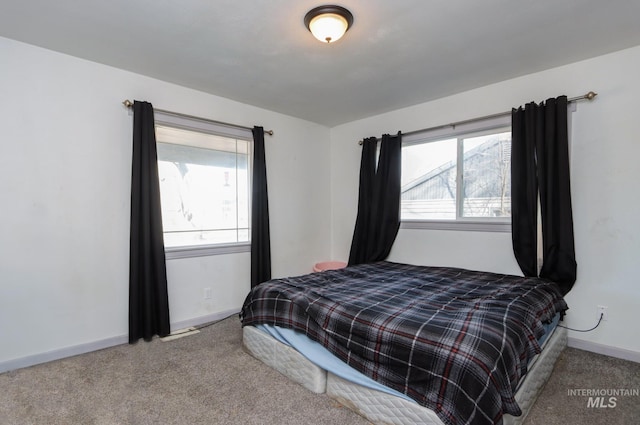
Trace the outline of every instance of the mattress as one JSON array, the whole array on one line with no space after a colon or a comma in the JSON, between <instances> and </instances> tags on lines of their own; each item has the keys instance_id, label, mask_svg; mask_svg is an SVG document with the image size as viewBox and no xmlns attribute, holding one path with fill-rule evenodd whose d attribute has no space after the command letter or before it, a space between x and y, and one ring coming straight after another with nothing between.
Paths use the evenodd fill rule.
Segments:
<instances>
[{"instance_id":1,"label":"mattress","mask_svg":"<svg viewBox=\"0 0 640 425\"><path fill-rule=\"evenodd\" d=\"M291 347L279 341L270 335L252 326L244 326L243 331L243 343L249 353L289 378L315 393L325 393L330 397L363 416L375 424L394 424L398 425L419 424L444 425L439 417L431 410L405 398L355 383L341 377L318 366ZM548 380L557 359L567 343L567 334L565 328L555 328L545 342L541 353L531 360L529 371L520 384L515 396L523 415L516 417L506 414L503 422L508 425L521 424L535 402L540 391Z\"/></svg>"}]
</instances>

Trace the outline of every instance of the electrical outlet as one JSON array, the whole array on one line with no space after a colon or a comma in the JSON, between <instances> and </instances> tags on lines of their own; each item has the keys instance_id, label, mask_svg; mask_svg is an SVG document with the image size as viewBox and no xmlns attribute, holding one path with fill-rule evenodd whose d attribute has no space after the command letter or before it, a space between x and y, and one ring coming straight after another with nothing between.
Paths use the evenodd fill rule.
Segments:
<instances>
[{"instance_id":1,"label":"electrical outlet","mask_svg":"<svg viewBox=\"0 0 640 425\"><path fill-rule=\"evenodd\" d=\"M211 299L212 297L212 295L211 288L207 287L208 288L204 288L203 293L204 299Z\"/></svg>"},{"instance_id":2,"label":"electrical outlet","mask_svg":"<svg viewBox=\"0 0 640 425\"><path fill-rule=\"evenodd\" d=\"M602 321L607 321L608 319L608 307L606 306L598 305L597 307L598 315L598 320L602 314Z\"/></svg>"}]
</instances>

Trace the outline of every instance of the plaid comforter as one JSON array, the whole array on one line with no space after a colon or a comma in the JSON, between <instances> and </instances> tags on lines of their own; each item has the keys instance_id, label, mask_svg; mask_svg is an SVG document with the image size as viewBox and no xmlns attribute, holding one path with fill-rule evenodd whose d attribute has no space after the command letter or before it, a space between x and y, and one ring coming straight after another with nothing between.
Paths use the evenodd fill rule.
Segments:
<instances>
[{"instance_id":1,"label":"plaid comforter","mask_svg":"<svg viewBox=\"0 0 640 425\"><path fill-rule=\"evenodd\" d=\"M321 344L339 358L372 379L401 392L434 411L445 424L501 424L504 412L517 416L522 412L514 399L515 386L526 372L528 361L541 350L536 340L544 333L542 323L550 321L557 312L563 312L568 308L557 286L546 280L450 268L414 266L387 262L379 262L296 277L270 280L255 287L246 299L241 313L242 325L268 324L298 330Z\"/></svg>"}]
</instances>

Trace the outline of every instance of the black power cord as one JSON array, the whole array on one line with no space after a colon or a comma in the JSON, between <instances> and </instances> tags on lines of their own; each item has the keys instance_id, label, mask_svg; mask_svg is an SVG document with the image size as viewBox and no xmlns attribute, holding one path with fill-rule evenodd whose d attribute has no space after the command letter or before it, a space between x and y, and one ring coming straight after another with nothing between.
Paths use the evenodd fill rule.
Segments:
<instances>
[{"instance_id":1,"label":"black power cord","mask_svg":"<svg viewBox=\"0 0 640 425\"><path fill-rule=\"evenodd\" d=\"M227 319L236 314L238 313L233 313L221 319L216 320L199 326L194 326L197 330L201 330L202 329L207 328L221 322L222 321Z\"/></svg>"},{"instance_id":2,"label":"black power cord","mask_svg":"<svg viewBox=\"0 0 640 425\"><path fill-rule=\"evenodd\" d=\"M595 330L600 324L603 319L604 315L604 313L601 313L600 317L597 323L593 328L585 330L581 330L570 328L559 324L556 326L561 327L572 331L581 332L589 332Z\"/></svg>"}]
</instances>

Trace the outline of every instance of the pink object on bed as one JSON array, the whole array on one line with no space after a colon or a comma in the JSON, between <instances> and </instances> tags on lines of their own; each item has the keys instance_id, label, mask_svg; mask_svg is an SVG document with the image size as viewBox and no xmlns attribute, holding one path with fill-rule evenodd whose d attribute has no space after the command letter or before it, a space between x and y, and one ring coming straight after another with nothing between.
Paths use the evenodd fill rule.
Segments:
<instances>
[{"instance_id":1,"label":"pink object on bed","mask_svg":"<svg viewBox=\"0 0 640 425\"><path fill-rule=\"evenodd\" d=\"M315 272L319 272L329 270L334 270L343 268L347 266L347 262L337 261L326 261L324 262L320 262L315 264L313 268L314 273Z\"/></svg>"}]
</instances>

